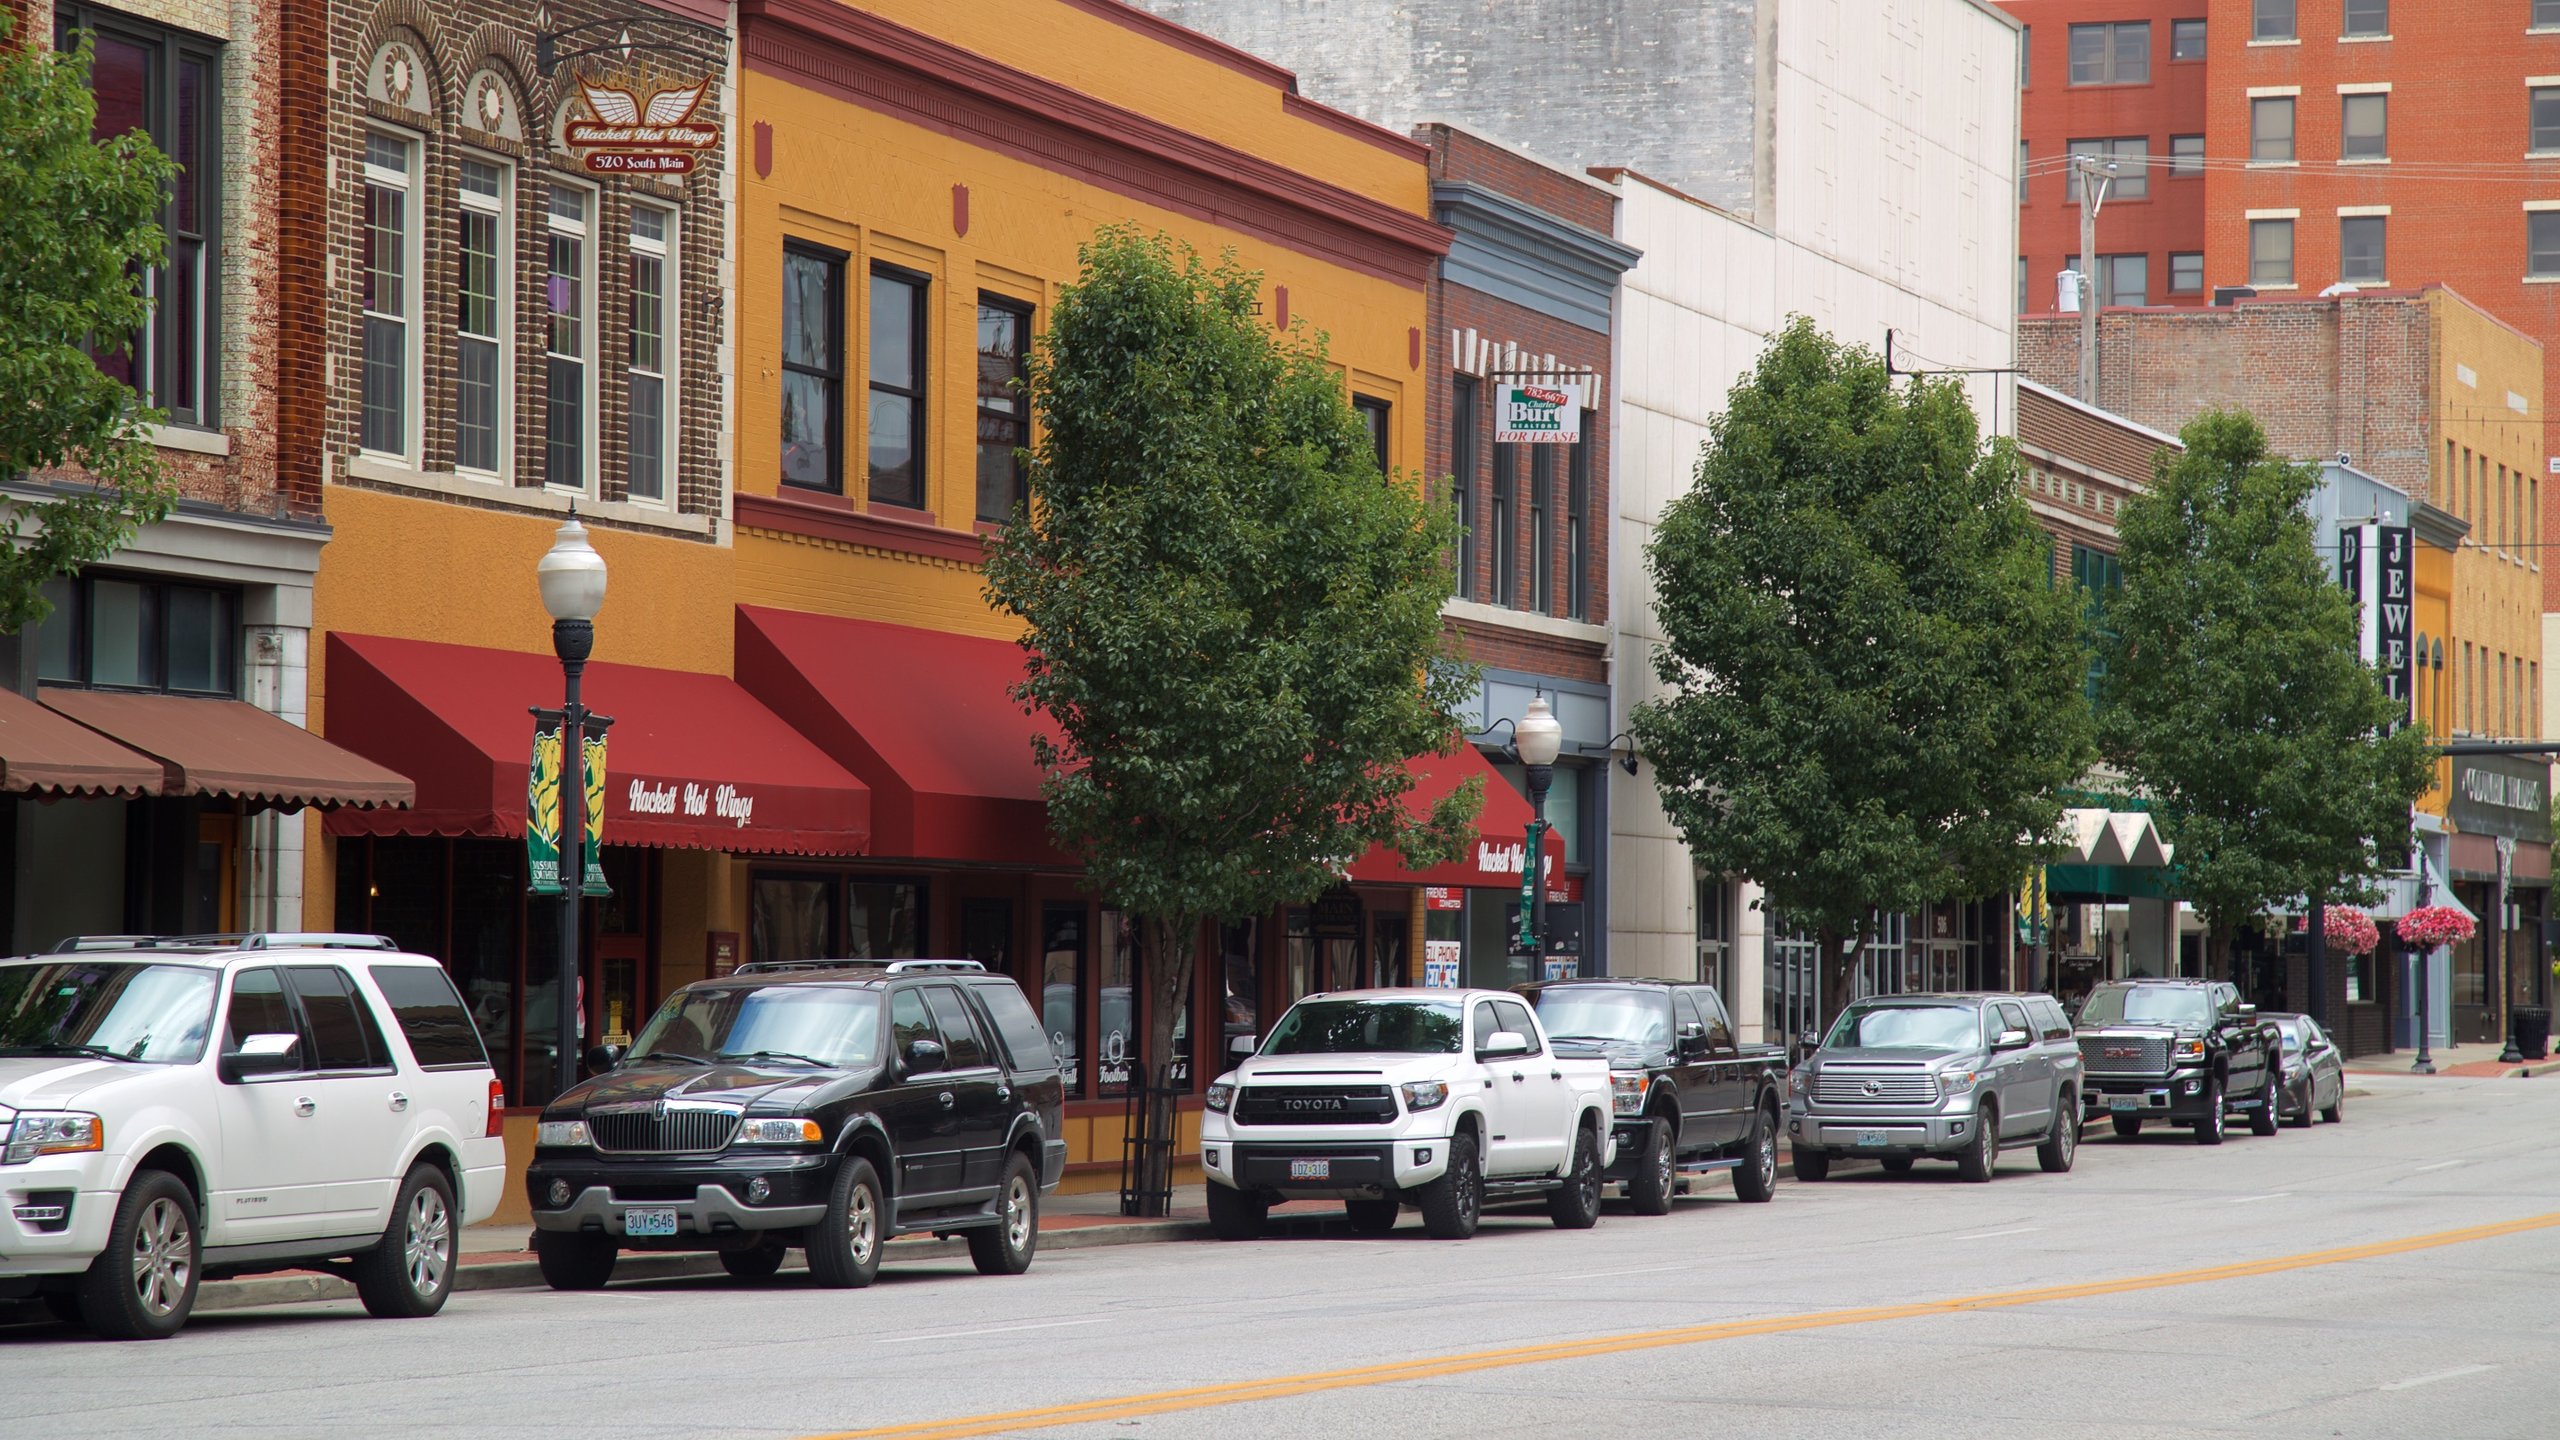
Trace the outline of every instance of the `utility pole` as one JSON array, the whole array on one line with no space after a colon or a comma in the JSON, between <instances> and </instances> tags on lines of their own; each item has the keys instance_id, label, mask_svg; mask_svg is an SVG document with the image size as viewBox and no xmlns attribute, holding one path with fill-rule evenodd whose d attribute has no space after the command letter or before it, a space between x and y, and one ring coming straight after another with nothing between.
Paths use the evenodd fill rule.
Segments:
<instances>
[{"instance_id":1,"label":"utility pole","mask_svg":"<svg viewBox=\"0 0 2560 1440\"><path fill-rule=\"evenodd\" d=\"M2096 221L2117 167L2117 161L2086 155L2071 156L2071 168L2078 180L2080 214L2079 283L2081 303L2081 335L2078 398L2091 407L2097 406L2097 329L2098 289L2096 282Z\"/></svg>"}]
</instances>

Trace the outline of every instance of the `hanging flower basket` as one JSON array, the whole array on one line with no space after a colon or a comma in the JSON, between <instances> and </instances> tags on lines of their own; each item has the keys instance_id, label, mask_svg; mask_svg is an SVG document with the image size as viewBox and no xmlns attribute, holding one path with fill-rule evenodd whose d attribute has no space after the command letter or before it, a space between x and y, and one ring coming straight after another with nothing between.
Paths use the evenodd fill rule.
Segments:
<instances>
[{"instance_id":1,"label":"hanging flower basket","mask_svg":"<svg viewBox=\"0 0 2560 1440\"><path fill-rule=\"evenodd\" d=\"M2475 933L2475 924L2469 916L2451 906L2431 905L2411 911L2397 922L2397 934L2404 943L2424 949L2469 941Z\"/></svg>"},{"instance_id":2,"label":"hanging flower basket","mask_svg":"<svg viewBox=\"0 0 2560 1440\"><path fill-rule=\"evenodd\" d=\"M2329 907L2325 912L2325 937L2328 947L2347 955L2361 955L2370 953L2378 946L2380 937L2377 924L2367 912L2351 907Z\"/></svg>"}]
</instances>

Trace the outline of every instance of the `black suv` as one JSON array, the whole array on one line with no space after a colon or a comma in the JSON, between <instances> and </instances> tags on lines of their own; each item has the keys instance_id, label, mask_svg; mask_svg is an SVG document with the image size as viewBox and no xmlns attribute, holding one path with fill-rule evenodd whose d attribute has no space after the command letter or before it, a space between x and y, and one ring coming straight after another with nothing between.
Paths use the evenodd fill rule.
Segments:
<instances>
[{"instance_id":1,"label":"black suv","mask_svg":"<svg viewBox=\"0 0 2560 1440\"><path fill-rule=\"evenodd\" d=\"M1628 1200L1640 1214L1667 1214L1683 1176L1730 1169L1737 1198L1762 1203L1773 1196L1785 1055L1775 1047L1739 1045L1719 993L1711 986L1631 977L1562 980L1516 987L1532 1004L1557 1053L1605 1056L1612 1066L1615 1158L1602 1179L1625 1184Z\"/></svg>"},{"instance_id":2,"label":"black suv","mask_svg":"<svg viewBox=\"0 0 2560 1440\"><path fill-rule=\"evenodd\" d=\"M875 1278L885 1241L904 1233L964 1234L980 1273L1017 1275L1029 1267L1037 1243L1039 1195L1055 1188L1064 1167L1061 1076L1040 1021L1013 981L968 960L772 962L686 986L667 998L625 1055L599 1048L590 1061L612 1069L569 1090L544 1108L527 1183L541 1273L554 1289L594 1289L608 1282L620 1249L717 1251L731 1275L759 1279L777 1271L789 1246L801 1246L819 1284L859 1288Z\"/></svg>"},{"instance_id":3,"label":"black suv","mask_svg":"<svg viewBox=\"0 0 2560 1440\"><path fill-rule=\"evenodd\" d=\"M2140 979L2099 984L2082 1003L2075 1022L2083 1059L2085 1116L2107 1113L2119 1137L2135 1137L2146 1119L2191 1126L2200 1144L2217 1145L2224 1139L2226 1111L2244 1112L2255 1135L2277 1133L2280 1039L2276 1026L2240 1000L2233 984L2202 980Z\"/></svg>"}]
</instances>

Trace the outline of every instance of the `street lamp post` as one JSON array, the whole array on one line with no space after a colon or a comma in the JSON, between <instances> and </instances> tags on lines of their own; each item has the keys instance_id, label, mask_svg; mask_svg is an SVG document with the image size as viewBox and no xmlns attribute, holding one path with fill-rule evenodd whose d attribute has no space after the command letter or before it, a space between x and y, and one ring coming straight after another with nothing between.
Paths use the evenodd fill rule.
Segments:
<instances>
[{"instance_id":1,"label":"street lamp post","mask_svg":"<svg viewBox=\"0 0 2560 1440\"><path fill-rule=\"evenodd\" d=\"M2514 1013L2514 991L2511 950L2509 943L2512 870L2515 842L2513 838L2501 836L2495 842L2498 859L2497 935L2500 1012L2506 1040L2499 1058L2504 1063L2519 1063L2523 1058L2518 1044Z\"/></svg>"},{"instance_id":2,"label":"street lamp post","mask_svg":"<svg viewBox=\"0 0 2560 1440\"><path fill-rule=\"evenodd\" d=\"M1514 747L1524 767L1533 818L1528 829L1524 861L1524 885L1521 942L1532 962L1531 980L1541 979L1539 962L1546 931L1546 892L1542 871L1545 802L1562 739L1562 730L1543 694L1535 695L1514 728Z\"/></svg>"},{"instance_id":3,"label":"street lamp post","mask_svg":"<svg viewBox=\"0 0 2560 1440\"><path fill-rule=\"evenodd\" d=\"M2427 1075L2437 1073L2429 1051L2430 1036L2429 1004L2431 947L2416 949L2416 1014L2418 1054L2411 1068L2413 1073ZM2417 854L2418 872L2417 909L2425 909L2431 902L2431 878L2421 846Z\"/></svg>"},{"instance_id":4,"label":"street lamp post","mask_svg":"<svg viewBox=\"0 0 2560 1440\"><path fill-rule=\"evenodd\" d=\"M573 510L537 567L537 578L543 606L553 619L553 647L562 666L565 685L561 741L562 762L557 1020L558 1087L562 1093L575 1083L577 1065L580 922L586 827L583 740L589 712L580 699L582 674L593 647L594 619L606 595L607 569Z\"/></svg>"}]
</instances>

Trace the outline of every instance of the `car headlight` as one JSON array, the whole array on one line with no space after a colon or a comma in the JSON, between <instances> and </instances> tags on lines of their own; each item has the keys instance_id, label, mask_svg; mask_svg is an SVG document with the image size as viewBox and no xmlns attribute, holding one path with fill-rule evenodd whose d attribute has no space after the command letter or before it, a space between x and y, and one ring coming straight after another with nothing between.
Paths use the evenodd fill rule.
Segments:
<instances>
[{"instance_id":1,"label":"car headlight","mask_svg":"<svg viewBox=\"0 0 2560 1440\"><path fill-rule=\"evenodd\" d=\"M592 1148L593 1142L586 1122L579 1120L566 1121L541 1121L537 1129L537 1147Z\"/></svg>"},{"instance_id":2,"label":"car headlight","mask_svg":"<svg viewBox=\"0 0 2560 1440\"><path fill-rule=\"evenodd\" d=\"M1447 1083L1439 1081L1402 1082L1398 1087L1409 1112L1424 1111L1438 1107L1446 1101L1448 1094Z\"/></svg>"},{"instance_id":3,"label":"car headlight","mask_svg":"<svg viewBox=\"0 0 2560 1440\"><path fill-rule=\"evenodd\" d=\"M1978 1072L1953 1070L1939 1073L1938 1079L1942 1097L1953 1098L1970 1093L1976 1086L1981 1077Z\"/></svg>"},{"instance_id":4,"label":"car headlight","mask_svg":"<svg viewBox=\"0 0 2560 1440\"><path fill-rule=\"evenodd\" d=\"M1803 1096L1809 1091L1812 1081L1812 1066L1800 1066L1789 1072L1788 1079L1789 1094L1796 1096Z\"/></svg>"},{"instance_id":5,"label":"car headlight","mask_svg":"<svg viewBox=\"0 0 2560 1440\"><path fill-rule=\"evenodd\" d=\"M2206 1050L2205 1042L2200 1039L2187 1039L2174 1042L2171 1048L2172 1058L2178 1061L2200 1061L2205 1058Z\"/></svg>"},{"instance_id":6,"label":"car headlight","mask_svg":"<svg viewBox=\"0 0 2560 1440\"><path fill-rule=\"evenodd\" d=\"M1650 1076L1641 1072L1629 1073L1613 1073L1611 1079L1615 1113L1623 1117L1643 1114L1650 1084Z\"/></svg>"},{"instance_id":7,"label":"car headlight","mask_svg":"<svg viewBox=\"0 0 2560 1440\"><path fill-rule=\"evenodd\" d=\"M22 1163L41 1155L102 1151L105 1127L97 1115L73 1112L22 1112L8 1130L5 1152L0 1152L0 1163Z\"/></svg>"},{"instance_id":8,"label":"car headlight","mask_svg":"<svg viewBox=\"0 0 2560 1440\"><path fill-rule=\"evenodd\" d=\"M775 1145L820 1143L823 1132L818 1122L809 1119L771 1118L756 1117L743 1121L733 1143Z\"/></svg>"},{"instance_id":9,"label":"car headlight","mask_svg":"<svg viewBox=\"0 0 2560 1440\"><path fill-rule=\"evenodd\" d=\"M1205 1092L1204 1105L1207 1111L1224 1114L1230 1110L1236 1087L1230 1083L1222 1081L1212 1083Z\"/></svg>"}]
</instances>

